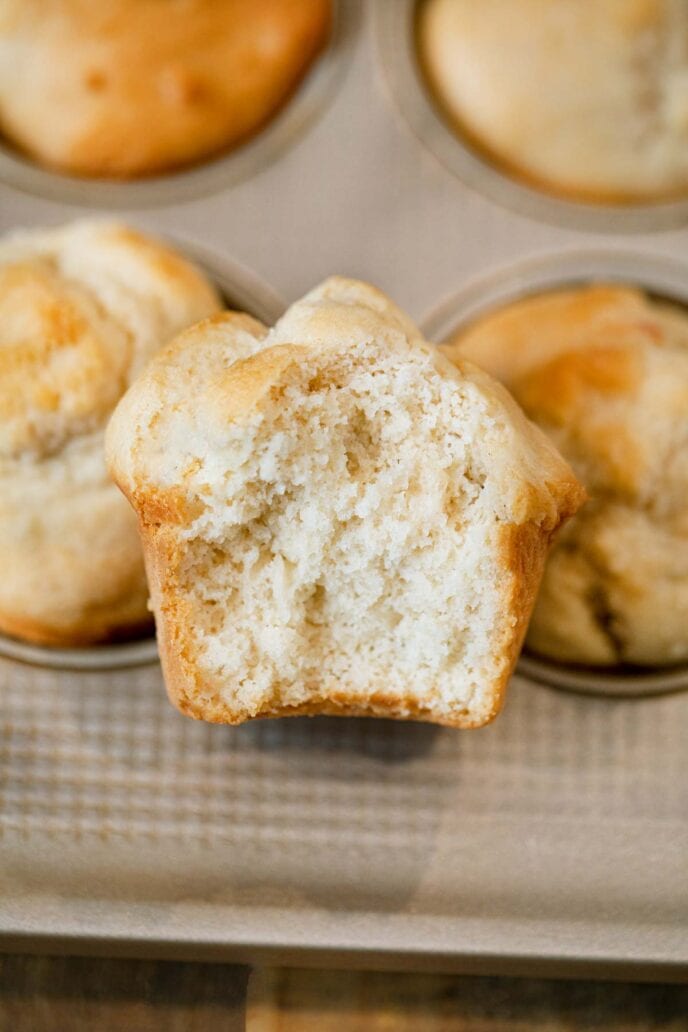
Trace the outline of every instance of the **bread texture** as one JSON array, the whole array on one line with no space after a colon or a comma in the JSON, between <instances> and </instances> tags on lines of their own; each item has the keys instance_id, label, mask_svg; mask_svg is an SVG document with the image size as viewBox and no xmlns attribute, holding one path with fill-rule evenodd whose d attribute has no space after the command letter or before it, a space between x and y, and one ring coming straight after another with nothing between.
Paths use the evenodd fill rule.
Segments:
<instances>
[{"instance_id":1,"label":"bread texture","mask_svg":"<svg viewBox=\"0 0 688 1032\"><path fill-rule=\"evenodd\" d=\"M15 234L0 241L0 571L0 632L43 644L63 646L87 644L131 636L151 627L144 567L134 516L107 474L103 451L104 427L116 403L149 358L178 331L221 307L214 289L192 265L165 246L115 223L77 222L66 227Z\"/></svg>"},{"instance_id":2,"label":"bread texture","mask_svg":"<svg viewBox=\"0 0 688 1032\"><path fill-rule=\"evenodd\" d=\"M558 536L547 565L526 641L534 651L558 660L595 665L631 664L657 666L688 660L688 315L631 287L601 285L549 293L521 300L474 323L443 350L453 361L473 360L506 385L529 416L548 434L587 488L592 499Z\"/></svg>"},{"instance_id":3,"label":"bread texture","mask_svg":"<svg viewBox=\"0 0 688 1032\"><path fill-rule=\"evenodd\" d=\"M53 168L81 176L118 178L139 177L181 168L230 149L255 133L285 104L324 45L329 33L331 0L50 0L0 0L0 128L7 138L34 159Z\"/></svg>"},{"instance_id":4,"label":"bread texture","mask_svg":"<svg viewBox=\"0 0 688 1032\"><path fill-rule=\"evenodd\" d=\"M319 713L386 716L466 727L481 726L497 714L525 630L552 532L579 506L583 492L567 465L499 385L467 363L454 368L386 297L366 284L333 277L296 303L269 332L242 316L223 315L190 330L159 355L121 401L108 427L107 448L111 473L138 512L164 671L170 699L187 715L215 722L240 723L253 717Z\"/></svg>"},{"instance_id":5,"label":"bread texture","mask_svg":"<svg viewBox=\"0 0 688 1032\"><path fill-rule=\"evenodd\" d=\"M422 0L418 23L419 54L430 87L451 123L479 149L501 166L545 190L582 200L613 203L652 202L688 192L688 5L682 0L484 0Z\"/></svg>"}]
</instances>

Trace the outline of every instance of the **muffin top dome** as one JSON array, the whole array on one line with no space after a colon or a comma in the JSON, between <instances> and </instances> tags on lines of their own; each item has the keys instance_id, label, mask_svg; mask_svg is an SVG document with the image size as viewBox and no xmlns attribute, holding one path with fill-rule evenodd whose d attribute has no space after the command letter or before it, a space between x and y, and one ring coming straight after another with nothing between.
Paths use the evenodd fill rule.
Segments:
<instances>
[{"instance_id":1,"label":"muffin top dome","mask_svg":"<svg viewBox=\"0 0 688 1032\"><path fill-rule=\"evenodd\" d=\"M180 168L227 150L260 129L287 100L326 41L330 19L330 0L127 0L54 0L47 5L36 0L0 0L0 130L10 141L42 164L85 177L140 177Z\"/></svg>"},{"instance_id":2,"label":"muffin top dome","mask_svg":"<svg viewBox=\"0 0 688 1032\"><path fill-rule=\"evenodd\" d=\"M584 200L615 203L656 201L688 192L688 5L679 0L466 0L424 0L418 21L420 58L431 87L441 107L460 132L499 165L546 190Z\"/></svg>"}]
</instances>

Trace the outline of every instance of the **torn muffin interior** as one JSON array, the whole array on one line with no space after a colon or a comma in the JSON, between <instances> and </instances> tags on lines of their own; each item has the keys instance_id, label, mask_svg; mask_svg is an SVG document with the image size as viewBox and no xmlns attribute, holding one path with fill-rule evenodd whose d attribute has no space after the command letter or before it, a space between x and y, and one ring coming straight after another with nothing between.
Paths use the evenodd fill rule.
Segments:
<instances>
[{"instance_id":1,"label":"torn muffin interior","mask_svg":"<svg viewBox=\"0 0 688 1032\"><path fill-rule=\"evenodd\" d=\"M323 350L303 348L244 419L225 422L222 441L214 441L200 461L187 463L187 490L204 503L204 512L186 529L174 586L181 596L204 688L247 716L340 695L352 704L390 697L398 708L433 709L454 718L480 707L481 692L490 706L495 682L507 660L495 643L512 634L516 617L504 611L506 571L500 537L510 512L489 480L487 462L507 430L474 383L439 372L429 350L366 345ZM221 390L213 399L216 410L224 405Z\"/></svg>"}]
</instances>

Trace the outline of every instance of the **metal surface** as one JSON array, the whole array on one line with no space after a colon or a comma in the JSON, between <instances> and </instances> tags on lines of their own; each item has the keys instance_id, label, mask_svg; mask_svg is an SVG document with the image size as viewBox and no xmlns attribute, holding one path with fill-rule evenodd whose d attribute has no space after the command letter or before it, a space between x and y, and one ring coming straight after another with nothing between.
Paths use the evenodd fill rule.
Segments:
<instances>
[{"instance_id":1,"label":"metal surface","mask_svg":"<svg viewBox=\"0 0 688 1032\"><path fill-rule=\"evenodd\" d=\"M0 656L43 669L82 670L107 671L157 662L158 656L156 640L151 638L117 644L88 647L54 648L35 645L0 635Z\"/></svg>"},{"instance_id":2,"label":"metal surface","mask_svg":"<svg viewBox=\"0 0 688 1032\"><path fill-rule=\"evenodd\" d=\"M7 947L402 967L683 978L688 970L688 693L632 700L575 696L515 676L504 714L490 728L468 733L375 720L291 719L233 729L193 723L168 706L157 664L108 671L52 669L0 657L0 933ZM135 184L120 216L179 242L206 262L222 262L225 294L236 303L271 317L280 305L271 291L291 300L334 271L366 277L388 291L437 336L492 300L538 285L617 274L683 299L686 281L680 263L688 243L688 230L617 236L554 225L495 205L478 178L469 189L411 133L388 92L377 32L404 3L370 1L348 17L341 89L269 168L258 161L250 177L187 203L142 210ZM0 186L0 228L55 224L90 210ZM117 191L121 209L128 186Z\"/></svg>"}]
</instances>

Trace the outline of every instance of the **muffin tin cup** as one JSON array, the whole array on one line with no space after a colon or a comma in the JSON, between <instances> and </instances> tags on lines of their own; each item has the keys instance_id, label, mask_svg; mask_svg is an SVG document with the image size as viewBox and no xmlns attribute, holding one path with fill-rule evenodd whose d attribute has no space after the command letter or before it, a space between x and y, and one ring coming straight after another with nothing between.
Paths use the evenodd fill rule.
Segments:
<instances>
[{"instance_id":1,"label":"muffin tin cup","mask_svg":"<svg viewBox=\"0 0 688 1032\"><path fill-rule=\"evenodd\" d=\"M85 671L108 671L139 666L157 662L158 658L157 643L153 636L140 640L107 645L96 645L89 647L50 647L30 644L4 636L0 636L0 657L35 666L60 670Z\"/></svg>"},{"instance_id":2,"label":"muffin tin cup","mask_svg":"<svg viewBox=\"0 0 688 1032\"><path fill-rule=\"evenodd\" d=\"M688 305L688 267L679 261L642 254L594 250L548 254L516 263L469 284L424 320L423 331L428 338L439 343L479 317L523 297L558 288L581 286L593 282L615 282L636 284L650 294L681 305ZM655 668L625 667L596 668L560 662L532 653L526 648L519 660L517 672L538 683L579 693L629 698L662 694L688 689L688 664Z\"/></svg>"},{"instance_id":3,"label":"muffin tin cup","mask_svg":"<svg viewBox=\"0 0 688 1032\"><path fill-rule=\"evenodd\" d=\"M55 647L36 645L0 634L0 657L48 669L80 671L111 671L158 662L157 642L153 636L115 643L82 647ZM270 325L280 316L285 307L278 295L252 273L240 265L186 241L168 235L165 240L176 250L202 269L219 291L226 306L247 312Z\"/></svg>"},{"instance_id":4,"label":"muffin tin cup","mask_svg":"<svg viewBox=\"0 0 688 1032\"><path fill-rule=\"evenodd\" d=\"M273 162L304 133L326 108L337 89L346 67L358 16L358 0L333 0L333 23L329 41L293 94L270 120L245 142L228 151L171 172L131 180L101 179L76 176L43 167L31 158L23 155L8 143L0 142L0 182L23 192L51 200L84 207L105 208L112 210L165 206L172 203L206 196L228 188L253 175Z\"/></svg>"},{"instance_id":5,"label":"muffin tin cup","mask_svg":"<svg viewBox=\"0 0 688 1032\"><path fill-rule=\"evenodd\" d=\"M376 7L376 31L379 52L393 100L410 128L426 148L465 185L504 207L537 220L584 231L612 233L645 233L678 228L688 222L688 198L654 203L623 204L587 203L566 199L536 188L492 163L465 139L442 112L427 83L418 58L415 29L419 0L378 0Z\"/></svg>"},{"instance_id":6,"label":"muffin tin cup","mask_svg":"<svg viewBox=\"0 0 688 1032\"><path fill-rule=\"evenodd\" d=\"M625 668L620 673L612 668L589 668L557 663L526 650L519 659L517 672L540 684L588 695L600 695L622 698L641 698L688 690L688 668L684 666L652 669L638 668Z\"/></svg>"}]
</instances>

